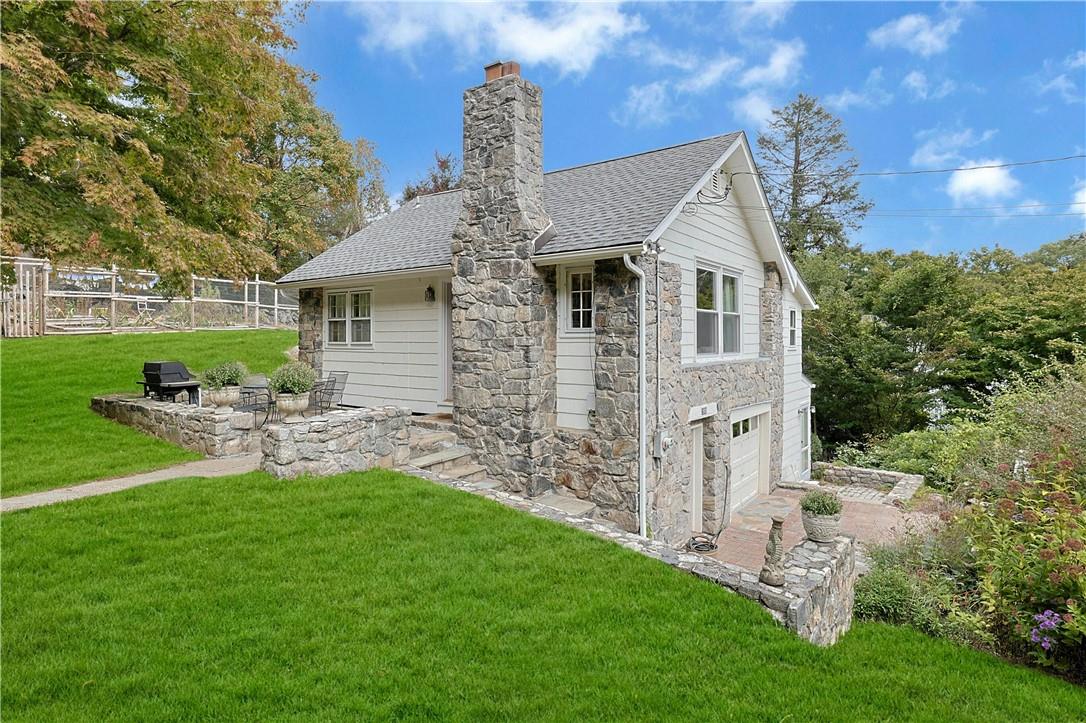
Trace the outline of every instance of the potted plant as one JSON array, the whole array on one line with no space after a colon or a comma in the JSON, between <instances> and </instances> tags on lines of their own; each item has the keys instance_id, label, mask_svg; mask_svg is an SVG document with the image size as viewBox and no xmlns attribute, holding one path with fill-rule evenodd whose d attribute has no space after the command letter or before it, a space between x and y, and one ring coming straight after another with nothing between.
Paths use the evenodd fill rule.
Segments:
<instances>
[{"instance_id":1,"label":"potted plant","mask_svg":"<svg viewBox=\"0 0 1086 723\"><path fill-rule=\"evenodd\" d=\"M840 531L840 520L842 508L842 504L837 495L831 492L820 490L814 490L805 494L800 503L802 523L809 539L818 542L830 542L837 537Z\"/></svg>"},{"instance_id":2,"label":"potted plant","mask_svg":"<svg viewBox=\"0 0 1086 723\"><path fill-rule=\"evenodd\" d=\"M276 407L286 422L292 422L301 421L301 415L309 404L309 393L312 389L317 379L317 372L303 362L289 362L276 369L269 379L269 388L275 395Z\"/></svg>"},{"instance_id":3,"label":"potted plant","mask_svg":"<svg viewBox=\"0 0 1086 723\"><path fill-rule=\"evenodd\" d=\"M221 411L226 411L240 399L240 386L249 372L242 363L234 361L221 364L205 371L203 376L208 388L208 399Z\"/></svg>"}]
</instances>

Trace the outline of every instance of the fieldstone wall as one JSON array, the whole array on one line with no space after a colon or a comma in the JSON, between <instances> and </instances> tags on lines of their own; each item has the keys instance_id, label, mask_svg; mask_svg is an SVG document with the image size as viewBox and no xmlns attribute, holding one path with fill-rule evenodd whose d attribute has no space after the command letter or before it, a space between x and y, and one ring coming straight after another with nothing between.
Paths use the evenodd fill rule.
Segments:
<instances>
[{"instance_id":1,"label":"fieldstone wall","mask_svg":"<svg viewBox=\"0 0 1086 723\"><path fill-rule=\"evenodd\" d=\"M766 264L765 285L761 293L760 350L759 358L683 366L681 359L682 316L681 297L681 267L649 257L645 262L651 273L660 273L660 325L657 331L655 320L655 287L650 273L647 349L654 349L656 333L661 335L659 378L652 353L648 361L650 387L658 377L661 388L660 423L674 442L669 452L650 470L650 525L653 536L677 545L689 538L694 515L701 514L703 530L715 530L727 519L729 497L727 463L730 456L730 414L733 409L766 402L770 402L769 477L771 485L779 479L783 440L783 344L781 279L774 264ZM693 430L689 418L690 408L715 401L718 406L717 414L704 420L703 509L691 510L691 491ZM649 388L649 426L654 424L655 396Z\"/></svg>"},{"instance_id":2,"label":"fieldstone wall","mask_svg":"<svg viewBox=\"0 0 1086 723\"><path fill-rule=\"evenodd\" d=\"M892 471L840 465L816 461L813 465L813 476L828 484L859 486L887 492L885 501L889 503L911 499L924 481L924 476Z\"/></svg>"},{"instance_id":3,"label":"fieldstone wall","mask_svg":"<svg viewBox=\"0 0 1086 723\"><path fill-rule=\"evenodd\" d=\"M249 412L218 413L214 407L200 407L193 405L158 401L147 398L120 394L93 397L90 408L100 415L209 457L222 457L260 451L260 438L254 431L254 414Z\"/></svg>"},{"instance_id":4,"label":"fieldstone wall","mask_svg":"<svg viewBox=\"0 0 1086 723\"><path fill-rule=\"evenodd\" d=\"M299 335L298 360L307 364L316 370L319 376L322 372L323 330L323 304L324 292L323 288L301 288L299 292Z\"/></svg>"},{"instance_id":5,"label":"fieldstone wall","mask_svg":"<svg viewBox=\"0 0 1086 723\"><path fill-rule=\"evenodd\" d=\"M377 408L339 409L299 422L268 425L262 436L263 470L279 478L292 478L305 474L323 476L353 471L362 471L375 467L391 468L405 463L410 457L410 409L389 406Z\"/></svg>"},{"instance_id":6,"label":"fieldstone wall","mask_svg":"<svg viewBox=\"0 0 1086 723\"><path fill-rule=\"evenodd\" d=\"M463 206L452 240L453 272L452 345L455 425L462 441L476 450L478 462L512 490L533 496L552 488L553 481L552 447L555 410L554 278L531 264L534 241L549 224L542 199L542 101L540 88L515 75L506 75L464 92L464 148L461 187Z\"/></svg>"}]
</instances>

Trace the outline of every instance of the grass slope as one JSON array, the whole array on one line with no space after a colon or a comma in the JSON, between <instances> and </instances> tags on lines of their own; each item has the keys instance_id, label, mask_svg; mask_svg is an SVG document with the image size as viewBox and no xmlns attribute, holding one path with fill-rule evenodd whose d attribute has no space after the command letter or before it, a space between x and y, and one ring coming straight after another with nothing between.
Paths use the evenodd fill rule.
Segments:
<instances>
[{"instance_id":1,"label":"grass slope","mask_svg":"<svg viewBox=\"0 0 1086 723\"><path fill-rule=\"evenodd\" d=\"M1061 681L909 630L859 623L835 648L818 649L788 634L751 602L602 540L397 473L377 471L283 483L259 473L224 479L174 481L99 498L4 515L2 687L5 720L240 718L253 720L429 717L463 719L641 719L802 721L963 720L1068 721L1083 718L1086 693Z\"/></svg>"},{"instance_id":2,"label":"grass slope","mask_svg":"<svg viewBox=\"0 0 1086 723\"><path fill-rule=\"evenodd\" d=\"M296 335L291 331L255 330L251 331L105 335L4 340L0 348L0 435L3 449L0 458L0 494L7 496L112 476L150 470L199 457L195 454L100 417L89 410L91 396L118 391L138 392L143 361L161 359L181 360L194 374L222 361L240 359L256 371L269 371L286 360L282 352L296 343Z\"/></svg>"}]
</instances>

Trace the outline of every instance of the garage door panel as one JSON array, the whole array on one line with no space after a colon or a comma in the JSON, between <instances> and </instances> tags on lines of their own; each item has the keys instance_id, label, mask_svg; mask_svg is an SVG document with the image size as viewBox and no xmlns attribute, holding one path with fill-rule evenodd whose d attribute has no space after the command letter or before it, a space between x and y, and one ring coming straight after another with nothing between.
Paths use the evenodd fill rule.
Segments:
<instances>
[{"instance_id":1,"label":"garage door panel","mask_svg":"<svg viewBox=\"0 0 1086 723\"><path fill-rule=\"evenodd\" d=\"M733 510L752 498L757 494L762 455L761 444L761 435L759 431L759 416L734 421L732 427L731 452L732 502L731 506Z\"/></svg>"}]
</instances>

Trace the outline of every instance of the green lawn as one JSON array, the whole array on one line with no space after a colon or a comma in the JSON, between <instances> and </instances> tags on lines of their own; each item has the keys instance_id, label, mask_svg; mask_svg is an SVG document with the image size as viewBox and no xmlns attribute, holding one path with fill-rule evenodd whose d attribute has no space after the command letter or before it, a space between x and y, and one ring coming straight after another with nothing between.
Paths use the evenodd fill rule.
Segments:
<instances>
[{"instance_id":1,"label":"green lawn","mask_svg":"<svg viewBox=\"0 0 1086 723\"><path fill-rule=\"evenodd\" d=\"M286 360L282 353L296 343L296 334L289 331L255 331L105 335L4 340L0 346L0 442L0 494L7 496L106 477L150 470L199 457L192 453L100 417L88 409L92 395L123 391L138 393L143 361L159 359L181 360L194 374L222 361L240 359L256 371L269 371Z\"/></svg>"},{"instance_id":2,"label":"green lawn","mask_svg":"<svg viewBox=\"0 0 1086 723\"><path fill-rule=\"evenodd\" d=\"M440 718L462 719L638 719L808 721L961 720L1070 721L1084 718L1086 693L1057 679L907 630L859 623L835 648L815 649L779 627L753 603L623 548L469 495L387 471L285 482L257 473L232 478L179 480L3 517L2 691L4 720L68 720Z\"/></svg>"}]
</instances>

